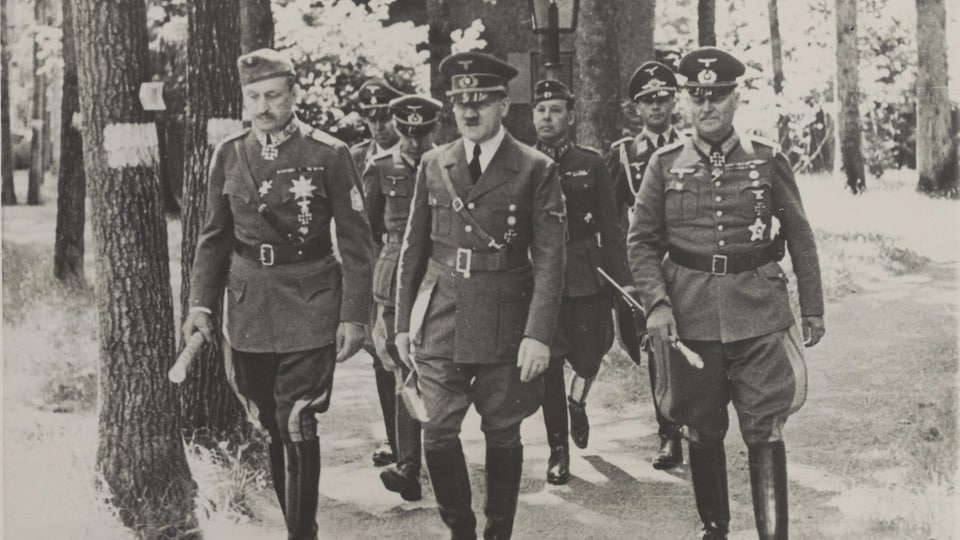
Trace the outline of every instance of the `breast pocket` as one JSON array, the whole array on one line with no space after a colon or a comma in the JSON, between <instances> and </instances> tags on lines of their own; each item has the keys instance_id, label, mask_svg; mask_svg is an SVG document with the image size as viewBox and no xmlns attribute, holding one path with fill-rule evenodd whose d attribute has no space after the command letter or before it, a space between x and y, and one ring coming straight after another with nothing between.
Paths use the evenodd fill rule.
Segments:
<instances>
[{"instance_id":1,"label":"breast pocket","mask_svg":"<svg viewBox=\"0 0 960 540\"><path fill-rule=\"evenodd\" d=\"M665 216L667 221L688 221L697 218L698 206L696 185L691 182L670 181L667 186L665 192Z\"/></svg>"},{"instance_id":2,"label":"breast pocket","mask_svg":"<svg viewBox=\"0 0 960 540\"><path fill-rule=\"evenodd\" d=\"M228 197L232 209L236 215L238 209L244 209L253 205L253 197L250 189L245 185L246 179L239 175L226 175L223 190L223 194Z\"/></svg>"},{"instance_id":3,"label":"breast pocket","mask_svg":"<svg viewBox=\"0 0 960 540\"><path fill-rule=\"evenodd\" d=\"M739 203L735 212L739 216L750 219L756 217L760 217L764 218L770 216L772 209L772 185L768 179L763 177L755 179L746 178L740 181L741 189L740 187Z\"/></svg>"},{"instance_id":4,"label":"breast pocket","mask_svg":"<svg viewBox=\"0 0 960 540\"><path fill-rule=\"evenodd\" d=\"M409 179L402 177L395 181L387 179L382 179L380 183L381 192L387 202L388 209L393 214L406 210L405 206L409 206L412 190Z\"/></svg>"}]
</instances>

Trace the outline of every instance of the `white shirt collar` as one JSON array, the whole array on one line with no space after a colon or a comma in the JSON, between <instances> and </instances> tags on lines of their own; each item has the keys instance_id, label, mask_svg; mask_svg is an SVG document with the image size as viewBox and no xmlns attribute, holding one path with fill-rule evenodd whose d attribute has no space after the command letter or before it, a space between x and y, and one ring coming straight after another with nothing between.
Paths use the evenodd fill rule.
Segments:
<instances>
[{"instance_id":1,"label":"white shirt collar","mask_svg":"<svg viewBox=\"0 0 960 540\"><path fill-rule=\"evenodd\" d=\"M481 152L479 158L481 168L481 172L484 172L504 139L506 134L506 129L501 125L495 135L489 139L479 144ZM472 160L475 143L465 138L462 138L464 145L466 160L468 164Z\"/></svg>"}]
</instances>

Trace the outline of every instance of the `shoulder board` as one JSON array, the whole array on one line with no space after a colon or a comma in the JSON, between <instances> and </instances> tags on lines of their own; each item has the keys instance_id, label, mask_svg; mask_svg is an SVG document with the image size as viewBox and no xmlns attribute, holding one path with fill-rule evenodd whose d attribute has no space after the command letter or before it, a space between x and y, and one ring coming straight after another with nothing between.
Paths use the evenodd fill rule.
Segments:
<instances>
[{"instance_id":1,"label":"shoulder board","mask_svg":"<svg viewBox=\"0 0 960 540\"><path fill-rule=\"evenodd\" d=\"M686 142L686 138L667 144L656 151L655 154L664 154L673 152L678 150L682 148Z\"/></svg>"},{"instance_id":2,"label":"shoulder board","mask_svg":"<svg viewBox=\"0 0 960 540\"><path fill-rule=\"evenodd\" d=\"M390 157L391 161L393 156L393 151L388 150L380 153L371 157L369 161L380 161Z\"/></svg>"},{"instance_id":3,"label":"shoulder board","mask_svg":"<svg viewBox=\"0 0 960 540\"><path fill-rule=\"evenodd\" d=\"M595 154L602 157L602 156L601 152L597 149L588 146L576 144L575 147L581 150L591 153Z\"/></svg>"},{"instance_id":4,"label":"shoulder board","mask_svg":"<svg viewBox=\"0 0 960 540\"><path fill-rule=\"evenodd\" d=\"M613 149L625 143L632 141L635 138L631 136L627 136L613 142L611 145L611 149Z\"/></svg>"},{"instance_id":5,"label":"shoulder board","mask_svg":"<svg viewBox=\"0 0 960 540\"><path fill-rule=\"evenodd\" d=\"M752 143L756 145L764 146L769 148L776 154L781 152L781 148L779 144L772 140L752 135L746 135L741 138L748 139Z\"/></svg>"},{"instance_id":6,"label":"shoulder board","mask_svg":"<svg viewBox=\"0 0 960 540\"><path fill-rule=\"evenodd\" d=\"M307 134L309 138L317 141L332 147L334 147L342 143L340 140L320 130L316 129L310 129Z\"/></svg>"},{"instance_id":7,"label":"shoulder board","mask_svg":"<svg viewBox=\"0 0 960 540\"><path fill-rule=\"evenodd\" d=\"M224 138L220 143L223 144L246 136L252 130L249 127L230 134Z\"/></svg>"},{"instance_id":8,"label":"shoulder board","mask_svg":"<svg viewBox=\"0 0 960 540\"><path fill-rule=\"evenodd\" d=\"M357 143L350 147L350 150L361 150L365 148L369 143L371 141L367 140L364 140L358 143Z\"/></svg>"}]
</instances>

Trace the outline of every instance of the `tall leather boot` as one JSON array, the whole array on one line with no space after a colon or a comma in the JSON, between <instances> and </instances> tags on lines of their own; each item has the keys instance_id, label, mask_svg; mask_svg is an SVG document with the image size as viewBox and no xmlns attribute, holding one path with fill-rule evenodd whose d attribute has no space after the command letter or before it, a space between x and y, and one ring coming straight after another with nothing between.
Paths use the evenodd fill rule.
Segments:
<instances>
[{"instance_id":1,"label":"tall leather boot","mask_svg":"<svg viewBox=\"0 0 960 540\"><path fill-rule=\"evenodd\" d=\"M569 434L567 408L565 397L563 364L552 362L544 374L544 398L542 406L544 423L550 452L546 482L557 485L567 484L569 478Z\"/></svg>"},{"instance_id":2,"label":"tall leather boot","mask_svg":"<svg viewBox=\"0 0 960 540\"><path fill-rule=\"evenodd\" d=\"M387 490L398 493L404 500L413 501L422 499L422 489L420 483L421 461L421 424L411 416L402 400L397 400L396 413L396 428L397 464L386 467L380 474L381 481ZM401 375L406 376L405 372Z\"/></svg>"},{"instance_id":3,"label":"tall leather boot","mask_svg":"<svg viewBox=\"0 0 960 540\"><path fill-rule=\"evenodd\" d=\"M726 461L723 442L704 445L691 441L689 445L690 466L697 509L703 525L703 540L726 540L730 518L729 509Z\"/></svg>"},{"instance_id":4,"label":"tall leather boot","mask_svg":"<svg viewBox=\"0 0 960 540\"><path fill-rule=\"evenodd\" d=\"M654 469L661 470L667 470L683 463L681 436L681 426L667 419L656 405L655 391L656 379L656 364L648 355L648 372L657 423L660 445L658 453L652 463Z\"/></svg>"},{"instance_id":5,"label":"tall leather boot","mask_svg":"<svg viewBox=\"0 0 960 540\"><path fill-rule=\"evenodd\" d=\"M574 373L571 377L568 399L568 404L570 416L570 436L577 447L583 449L587 447L589 441L590 427L587 415L585 410L586 404L586 400L595 377L589 378L582 378Z\"/></svg>"},{"instance_id":6,"label":"tall leather boot","mask_svg":"<svg viewBox=\"0 0 960 540\"><path fill-rule=\"evenodd\" d=\"M450 540L476 540L476 518L471 507L472 498L469 475L461 444L459 440L454 447L438 450L427 449L425 453L426 461L438 506L440 516L451 532Z\"/></svg>"},{"instance_id":7,"label":"tall leather boot","mask_svg":"<svg viewBox=\"0 0 960 540\"><path fill-rule=\"evenodd\" d=\"M396 462L396 431L395 427L396 415L396 384L395 377L392 371L386 370L379 360L374 360L375 379L379 400L381 407L387 439L386 444L382 444L372 455L372 460L375 466L383 466Z\"/></svg>"},{"instance_id":8,"label":"tall leather boot","mask_svg":"<svg viewBox=\"0 0 960 540\"><path fill-rule=\"evenodd\" d=\"M288 532L288 540L317 540L317 531L316 516L318 500L318 488L320 472L320 458L319 439L315 438L307 441L286 443L286 500L285 519Z\"/></svg>"},{"instance_id":9,"label":"tall leather boot","mask_svg":"<svg viewBox=\"0 0 960 540\"><path fill-rule=\"evenodd\" d=\"M271 474L274 488L281 509L284 514L286 510L285 501L285 491L286 487L285 480L285 457L284 459L285 448L282 441L277 440L271 442L268 447Z\"/></svg>"},{"instance_id":10,"label":"tall leather boot","mask_svg":"<svg viewBox=\"0 0 960 540\"><path fill-rule=\"evenodd\" d=\"M484 534L484 540L509 540L512 535L513 526L517 505L522 472L523 452L523 446L501 448L488 446L486 450L486 468L487 488L485 509L486 523Z\"/></svg>"},{"instance_id":11,"label":"tall leather boot","mask_svg":"<svg viewBox=\"0 0 960 540\"><path fill-rule=\"evenodd\" d=\"M748 446L750 478L756 526L760 540L788 540L788 493L785 448L783 441Z\"/></svg>"}]
</instances>

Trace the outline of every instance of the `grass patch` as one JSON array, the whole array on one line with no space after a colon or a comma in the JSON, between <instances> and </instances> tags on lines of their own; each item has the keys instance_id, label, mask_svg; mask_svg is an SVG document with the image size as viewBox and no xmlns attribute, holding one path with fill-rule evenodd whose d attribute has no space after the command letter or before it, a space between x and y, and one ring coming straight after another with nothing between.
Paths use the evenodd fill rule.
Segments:
<instances>
[{"instance_id":1,"label":"grass patch","mask_svg":"<svg viewBox=\"0 0 960 540\"><path fill-rule=\"evenodd\" d=\"M862 291L866 281L924 271L930 264L930 259L913 251L907 241L901 238L893 238L877 233L841 232L829 232L820 230L815 232L825 299L829 301L836 301L849 294Z\"/></svg>"}]
</instances>

